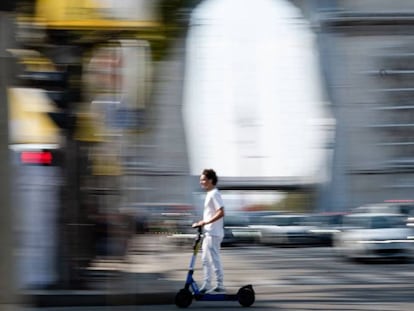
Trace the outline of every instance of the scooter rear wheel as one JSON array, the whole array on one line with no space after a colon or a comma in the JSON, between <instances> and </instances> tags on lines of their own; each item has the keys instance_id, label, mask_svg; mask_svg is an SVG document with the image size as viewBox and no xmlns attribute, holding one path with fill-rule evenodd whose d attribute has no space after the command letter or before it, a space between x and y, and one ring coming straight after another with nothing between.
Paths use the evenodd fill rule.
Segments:
<instances>
[{"instance_id":1,"label":"scooter rear wheel","mask_svg":"<svg viewBox=\"0 0 414 311\"><path fill-rule=\"evenodd\" d=\"M255 293L251 285L246 285L248 286L241 287L238 292L237 294L238 302L244 307L249 307L254 303L255 299Z\"/></svg>"},{"instance_id":2,"label":"scooter rear wheel","mask_svg":"<svg viewBox=\"0 0 414 311\"><path fill-rule=\"evenodd\" d=\"M187 289L183 288L176 294L175 298L175 302L176 306L182 308L186 308L191 305L193 297L192 293Z\"/></svg>"}]
</instances>

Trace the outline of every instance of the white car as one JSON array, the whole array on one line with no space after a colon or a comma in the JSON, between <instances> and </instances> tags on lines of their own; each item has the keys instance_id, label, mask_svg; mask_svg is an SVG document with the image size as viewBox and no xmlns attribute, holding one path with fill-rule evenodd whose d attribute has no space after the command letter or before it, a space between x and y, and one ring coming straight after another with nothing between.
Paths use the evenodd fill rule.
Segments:
<instances>
[{"instance_id":1,"label":"white car","mask_svg":"<svg viewBox=\"0 0 414 311\"><path fill-rule=\"evenodd\" d=\"M263 216L260 224L248 226L260 231L260 243L267 245L292 246L292 245L299 246L309 245L314 243L315 237L311 232L314 226L307 225L304 221L307 216L302 214L281 214L279 215Z\"/></svg>"},{"instance_id":2,"label":"white car","mask_svg":"<svg viewBox=\"0 0 414 311\"><path fill-rule=\"evenodd\" d=\"M335 234L334 241L335 250L340 254L348 258L363 259L406 259L412 257L413 243L413 229L407 226L406 221L406 216L401 214L381 213L353 213L345 216L343 220L343 228L340 232Z\"/></svg>"}]
</instances>

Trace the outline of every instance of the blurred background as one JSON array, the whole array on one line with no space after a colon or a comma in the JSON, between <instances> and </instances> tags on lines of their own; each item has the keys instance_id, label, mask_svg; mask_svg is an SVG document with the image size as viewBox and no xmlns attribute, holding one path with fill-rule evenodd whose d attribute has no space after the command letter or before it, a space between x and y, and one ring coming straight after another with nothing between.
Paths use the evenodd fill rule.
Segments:
<instances>
[{"instance_id":1,"label":"blurred background","mask_svg":"<svg viewBox=\"0 0 414 311\"><path fill-rule=\"evenodd\" d=\"M122 260L131 249L140 250L139 236L147 234L189 234L189 225L201 215L203 195L197 183L203 168L215 168L232 227L250 226L248 230L236 231L245 239L255 239L269 219L267 214L289 213L342 215L361 205L384 202L408 205L414 200L414 129L412 100L414 71L413 19L414 5L411 1L235 0L21 0L4 2L0 5L1 101L1 154L3 223L8 223L2 232L2 243L15 245L18 288L83 288L89 279L88 268L101 259ZM231 218L248 213L253 218ZM254 223L255 216L268 217Z\"/></svg>"}]
</instances>

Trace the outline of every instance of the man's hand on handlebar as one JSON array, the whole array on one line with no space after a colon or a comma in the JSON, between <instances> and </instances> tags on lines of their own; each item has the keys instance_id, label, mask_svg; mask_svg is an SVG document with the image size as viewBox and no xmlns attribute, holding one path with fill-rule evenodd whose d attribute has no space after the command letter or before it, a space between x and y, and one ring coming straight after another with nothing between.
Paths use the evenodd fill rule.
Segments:
<instances>
[{"instance_id":1,"label":"man's hand on handlebar","mask_svg":"<svg viewBox=\"0 0 414 311\"><path fill-rule=\"evenodd\" d=\"M194 223L193 223L192 227L195 228L199 227L203 227L205 224L206 223L202 220L199 221Z\"/></svg>"}]
</instances>

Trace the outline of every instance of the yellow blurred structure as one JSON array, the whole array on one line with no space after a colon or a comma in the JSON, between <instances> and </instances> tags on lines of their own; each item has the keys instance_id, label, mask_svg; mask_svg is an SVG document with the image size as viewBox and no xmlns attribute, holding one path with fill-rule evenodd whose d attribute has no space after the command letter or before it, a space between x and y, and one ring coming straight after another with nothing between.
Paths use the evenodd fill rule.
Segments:
<instances>
[{"instance_id":1,"label":"yellow blurred structure","mask_svg":"<svg viewBox=\"0 0 414 311\"><path fill-rule=\"evenodd\" d=\"M48 97L41 89L29 88L9 88L9 95L10 144L59 144L59 129L49 117L48 118L47 112L53 112L55 108Z\"/></svg>"},{"instance_id":2,"label":"yellow blurred structure","mask_svg":"<svg viewBox=\"0 0 414 311\"><path fill-rule=\"evenodd\" d=\"M65 36L69 33L75 34L76 40L68 45L81 45L86 43L86 51L79 59L82 63L76 64L84 69L81 79L83 93L91 97L84 102L75 103L76 124L72 139L90 144L93 175L117 175L122 174L119 145L113 143L111 134L112 130L127 132L137 124L140 113L145 110L148 99L152 57L151 40L163 40L162 32L163 24L157 14L159 0L41 0L35 0L33 16L20 16L19 23L29 29L28 34L37 34L41 39L35 42L40 46L47 44L60 44L47 36L45 30L54 30L53 35L58 33ZM10 121L12 129L12 143L58 143L62 136L58 127L47 114L57 108L41 89L30 89L20 88L10 90ZM36 50L20 50L13 53L27 72L53 72L65 68L66 63L54 64L54 60L44 57ZM94 92L90 93L88 78L93 72L89 69L95 60L100 60L96 75L91 79ZM102 52L109 52L110 56L123 61L117 66L113 65ZM98 82L107 81L114 84L102 86ZM108 106L102 103L113 103L114 109L110 110ZM95 107L99 106L98 112L91 110L90 103ZM26 95L30 92L34 94L31 98ZM27 35L26 39L30 42L31 38ZM111 80L118 76L118 80ZM108 71L103 74L103 69Z\"/></svg>"},{"instance_id":3,"label":"yellow blurred structure","mask_svg":"<svg viewBox=\"0 0 414 311\"><path fill-rule=\"evenodd\" d=\"M58 29L73 30L78 29L82 30L91 29L97 30L102 29L109 30L113 29L126 30L132 30L146 28L155 28L162 25L157 21L155 16L147 16L134 19L128 19L118 18L111 15L111 5L104 1L84 0L37 0L36 5L35 19L36 23L41 24L47 28L52 29ZM157 1L150 0L153 2L156 3Z\"/></svg>"},{"instance_id":4,"label":"yellow blurred structure","mask_svg":"<svg viewBox=\"0 0 414 311\"><path fill-rule=\"evenodd\" d=\"M95 119L95 117L92 113L88 112L80 112L76 114L76 126L74 136L76 140L84 142L95 143L103 142L104 140L103 134L104 130L98 124Z\"/></svg>"}]
</instances>

